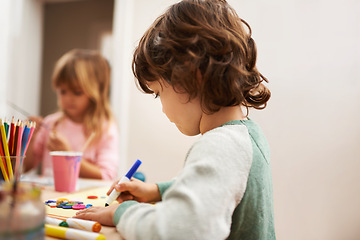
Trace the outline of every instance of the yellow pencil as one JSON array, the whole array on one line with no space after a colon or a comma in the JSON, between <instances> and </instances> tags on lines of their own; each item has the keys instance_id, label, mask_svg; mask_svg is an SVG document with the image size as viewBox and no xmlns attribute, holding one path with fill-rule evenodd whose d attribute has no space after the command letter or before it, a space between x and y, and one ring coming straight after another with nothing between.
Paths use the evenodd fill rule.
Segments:
<instances>
[{"instance_id":1,"label":"yellow pencil","mask_svg":"<svg viewBox=\"0 0 360 240\"><path fill-rule=\"evenodd\" d=\"M11 163L9 151L6 137L5 128L2 119L0 119L0 128L2 140L4 151L6 158L7 167L9 175L9 176L10 181L13 177L12 165ZM5 177L4 178L5 180Z\"/></svg>"},{"instance_id":2,"label":"yellow pencil","mask_svg":"<svg viewBox=\"0 0 360 240\"><path fill-rule=\"evenodd\" d=\"M3 177L5 181L9 181L8 175L7 172L5 164L4 166L5 161L4 163L2 158L0 161L0 165L1 171L3 175ZM1 149L0 149L2 153L2 146L0 146Z\"/></svg>"}]
</instances>

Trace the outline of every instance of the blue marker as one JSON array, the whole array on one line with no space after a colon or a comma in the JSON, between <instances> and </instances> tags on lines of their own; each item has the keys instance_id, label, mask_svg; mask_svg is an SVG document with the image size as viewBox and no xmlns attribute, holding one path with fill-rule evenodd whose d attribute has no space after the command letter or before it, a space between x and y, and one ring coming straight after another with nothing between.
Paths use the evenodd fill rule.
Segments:
<instances>
[{"instance_id":1,"label":"blue marker","mask_svg":"<svg viewBox=\"0 0 360 240\"><path fill-rule=\"evenodd\" d=\"M137 160L133 165L129 171L128 171L126 175L121 178L118 183L119 184L123 182L131 181L130 180L131 178L137 170L139 166L140 166L142 162L139 160ZM115 201L120 194L120 193L113 189L113 190L109 196L105 204L105 207L109 206L113 201Z\"/></svg>"}]
</instances>

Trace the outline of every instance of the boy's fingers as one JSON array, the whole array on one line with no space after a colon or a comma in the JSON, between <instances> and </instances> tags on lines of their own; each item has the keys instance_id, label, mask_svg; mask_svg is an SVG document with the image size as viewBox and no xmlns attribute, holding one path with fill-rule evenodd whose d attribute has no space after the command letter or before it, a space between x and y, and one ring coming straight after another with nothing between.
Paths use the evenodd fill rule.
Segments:
<instances>
[{"instance_id":1,"label":"boy's fingers","mask_svg":"<svg viewBox=\"0 0 360 240\"><path fill-rule=\"evenodd\" d=\"M123 192L128 191L130 192L134 190L136 187L134 183L135 181L136 183L137 179L132 178L130 182L124 182L120 184L118 184L118 181L113 182L112 186L110 188L107 193L107 195L110 195L113 189L114 189L119 192Z\"/></svg>"},{"instance_id":2,"label":"boy's fingers","mask_svg":"<svg viewBox=\"0 0 360 240\"><path fill-rule=\"evenodd\" d=\"M116 191L121 192L126 192L124 191L132 192L135 188L134 184L131 182L122 182L124 183L116 184L115 187Z\"/></svg>"},{"instance_id":3,"label":"boy's fingers","mask_svg":"<svg viewBox=\"0 0 360 240\"><path fill-rule=\"evenodd\" d=\"M115 187L109 187L111 188L107 191L106 195L107 193L107 196L109 196L114 188Z\"/></svg>"},{"instance_id":4,"label":"boy's fingers","mask_svg":"<svg viewBox=\"0 0 360 240\"><path fill-rule=\"evenodd\" d=\"M110 195L114 188L116 187L114 186L118 184L118 180L114 182L113 182L110 188L107 193L107 195Z\"/></svg>"}]
</instances>

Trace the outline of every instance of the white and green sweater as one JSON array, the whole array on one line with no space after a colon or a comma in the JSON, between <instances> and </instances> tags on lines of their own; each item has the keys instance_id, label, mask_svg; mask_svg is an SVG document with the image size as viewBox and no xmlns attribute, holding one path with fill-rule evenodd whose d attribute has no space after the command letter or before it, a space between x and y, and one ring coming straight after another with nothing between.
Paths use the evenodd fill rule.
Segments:
<instances>
[{"instance_id":1,"label":"white and green sweater","mask_svg":"<svg viewBox=\"0 0 360 240\"><path fill-rule=\"evenodd\" d=\"M139 203L135 201L128 201L120 204L114 216L114 223L122 237L128 240L135 239L224 239L271 240L275 239L275 234L273 214L273 207L272 184L269 148L267 142L260 129L252 120L228 122L222 126L207 132L192 146L188 153L184 167L176 179L170 182L158 183L159 188L163 201L153 204Z\"/></svg>"}]
</instances>

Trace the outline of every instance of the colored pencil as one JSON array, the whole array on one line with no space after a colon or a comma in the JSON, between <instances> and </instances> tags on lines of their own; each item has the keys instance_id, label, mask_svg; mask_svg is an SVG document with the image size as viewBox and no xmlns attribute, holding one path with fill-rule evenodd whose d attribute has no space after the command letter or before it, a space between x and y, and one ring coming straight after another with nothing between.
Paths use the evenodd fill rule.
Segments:
<instances>
[{"instance_id":1,"label":"colored pencil","mask_svg":"<svg viewBox=\"0 0 360 240\"><path fill-rule=\"evenodd\" d=\"M14 172L19 175L19 168L22 164L23 158L26 152L33 134L36 126L35 122L27 121L26 124L19 120L16 123L13 116L11 123L8 123L6 119L3 121L0 117L0 154L1 158L0 163L1 172L5 181L8 181L14 178ZM16 157L15 163L10 162L12 156ZM14 164L16 166L11 166Z\"/></svg>"},{"instance_id":2,"label":"colored pencil","mask_svg":"<svg viewBox=\"0 0 360 240\"><path fill-rule=\"evenodd\" d=\"M17 142L16 156L20 156L21 150L21 144L24 128L24 122L23 124L20 120L19 128L19 132Z\"/></svg>"},{"instance_id":3,"label":"colored pencil","mask_svg":"<svg viewBox=\"0 0 360 240\"><path fill-rule=\"evenodd\" d=\"M0 138L0 153L2 160L3 161L1 161L3 165L7 176L8 176L8 172L7 170L5 156L2 144L1 135Z\"/></svg>"},{"instance_id":4,"label":"colored pencil","mask_svg":"<svg viewBox=\"0 0 360 240\"><path fill-rule=\"evenodd\" d=\"M20 156L24 156L24 152L28 141L30 130L30 124L29 123L25 124L25 125L22 137L21 144Z\"/></svg>"},{"instance_id":5,"label":"colored pencil","mask_svg":"<svg viewBox=\"0 0 360 240\"><path fill-rule=\"evenodd\" d=\"M9 141L8 143L10 155L13 155L14 140L15 128L15 121L13 116L12 119L10 126L10 132Z\"/></svg>"},{"instance_id":6,"label":"colored pencil","mask_svg":"<svg viewBox=\"0 0 360 240\"><path fill-rule=\"evenodd\" d=\"M14 139L14 143L12 151L12 156L16 156L16 152L18 141L17 141L19 134L19 120L15 125L15 130Z\"/></svg>"},{"instance_id":7,"label":"colored pencil","mask_svg":"<svg viewBox=\"0 0 360 240\"><path fill-rule=\"evenodd\" d=\"M5 133L6 139L8 136L8 128L9 126L5 117L4 122Z\"/></svg>"},{"instance_id":8,"label":"colored pencil","mask_svg":"<svg viewBox=\"0 0 360 240\"><path fill-rule=\"evenodd\" d=\"M36 127L36 122L31 122L30 125L31 128L30 129L28 140L26 144L26 145L23 156L25 156L26 152L28 147L33 134Z\"/></svg>"},{"instance_id":9,"label":"colored pencil","mask_svg":"<svg viewBox=\"0 0 360 240\"><path fill-rule=\"evenodd\" d=\"M0 119L0 129L1 133L2 143L3 146L6 159L8 174L9 179L11 180L13 177L13 173L12 166L10 158L9 150L8 148L6 136L5 129L2 119Z\"/></svg>"},{"instance_id":10,"label":"colored pencil","mask_svg":"<svg viewBox=\"0 0 360 240\"><path fill-rule=\"evenodd\" d=\"M0 136L0 155L2 156L1 158L0 165L1 171L3 175L3 177L5 181L9 181L7 169L6 164L5 157L4 157L5 155L3 149L1 138Z\"/></svg>"}]
</instances>

